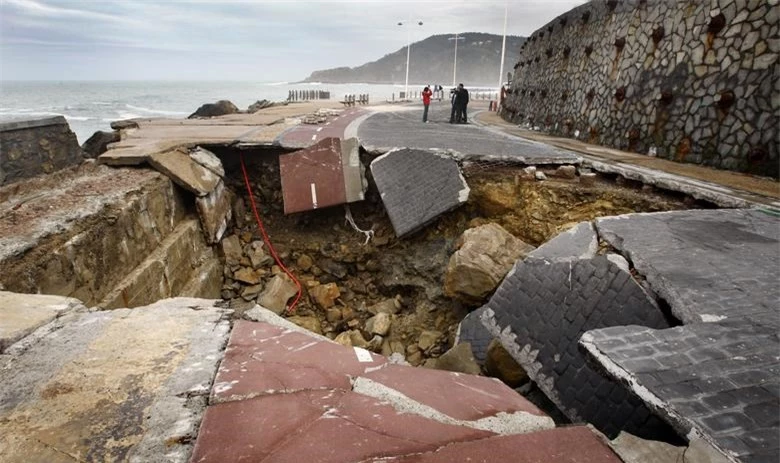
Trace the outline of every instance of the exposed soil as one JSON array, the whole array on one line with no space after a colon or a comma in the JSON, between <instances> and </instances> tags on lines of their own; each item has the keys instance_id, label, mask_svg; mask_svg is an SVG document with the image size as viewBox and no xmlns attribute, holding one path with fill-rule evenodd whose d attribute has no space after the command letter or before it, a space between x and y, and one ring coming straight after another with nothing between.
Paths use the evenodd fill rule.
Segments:
<instances>
[{"instance_id":1,"label":"exposed soil","mask_svg":"<svg viewBox=\"0 0 780 463\"><path fill-rule=\"evenodd\" d=\"M307 288L326 283L337 283L341 294L336 304L343 314L340 320L328 321L327 313L304 294L295 310L295 315L318 318L324 334L332 338L349 329L364 329L364 321L373 315L367 308L390 298L397 298L403 307L393 318L392 327L388 336L369 347L384 354L405 351L412 364L422 364L426 358L435 358L452 345L458 322L474 307L466 307L442 294L443 276L456 239L468 228L494 221L525 242L537 246L577 223L598 217L635 212L651 212L688 208L683 199L627 186L619 186L606 179L600 179L590 186L582 186L578 180L552 179L540 182L515 180L520 168L484 165L474 166L463 171L471 189L470 198L464 206L448 213L412 236L397 240L372 180L365 201L350 206L359 228L374 230L374 238L366 244L363 234L356 232L346 223L344 208L336 207L284 216L277 158L279 153L253 152L245 155L250 179L262 219L274 246L288 267ZM227 169L231 189L244 199L245 211L235 230L244 243L262 239L252 215L236 152L220 152ZM252 305L240 300L238 283L227 277L223 297L229 298L237 309ZM435 330L443 334L435 346L417 354L420 334L426 330ZM372 158L363 153L363 163L368 166ZM363 330L366 341L372 338Z\"/></svg>"}]
</instances>

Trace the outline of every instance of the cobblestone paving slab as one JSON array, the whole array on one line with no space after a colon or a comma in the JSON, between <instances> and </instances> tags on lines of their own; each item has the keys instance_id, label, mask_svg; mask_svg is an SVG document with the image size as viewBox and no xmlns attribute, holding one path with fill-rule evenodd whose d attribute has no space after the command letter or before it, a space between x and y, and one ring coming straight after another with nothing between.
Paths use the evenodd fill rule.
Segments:
<instances>
[{"instance_id":1,"label":"cobblestone paving slab","mask_svg":"<svg viewBox=\"0 0 780 463\"><path fill-rule=\"evenodd\" d=\"M588 331L579 342L610 375L629 384L643 399L671 422L684 435L689 435L692 430L731 458L746 462L777 462L780 458L780 336L776 328L748 323L729 322L694 324L663 330L634 326L614 327Z\"/></svg>"},{"instance_id":2,"label":"cobblestone paving slab","mask_svg":"<svg viewBox=\"0 0 780 463\"><path fill-rule=\"evenodd\" d=\"M482 307L470 313L460 322L457 333L455 344L469 343L473 354L478 364L482 365L486 362L489 344L495 337L483 324L480 317L486 308Z\"/></svg>"},{"instance_id":3,"label":"cobblestone paving slab","mask_svg":"<svg viewBox=\"0 0 780 463\"><path fill-rule=\"evenodd\" d=\"M645 214L637 214L597 219L596 226L600 236L630 259L638 272L644 276L654 291L669 303L674 314L685 323L708 322L734 318L748 317L755 323L780 328L780 313L778 309L780 292L780 217L755 209L734 210L700 210Z\"/></svg>"},{"instance_id":4,"label":"cobblestone paving slab","mask_svg":"<svg viewBox=\"0 0 780 463\"><path fill-rule=\"evenodd\" d=\"M442 463L465 462L562 463L620 463L621 461L592 430L584 426L574 426L527 434L492 437L473 442L465 442L452 444L431 452L383 460L370 460L374 462L385 461L403 463Z\"/></svg>"},{"instance_id":5,"label":"cobblestone paving slab","mask_svg":"<svg viewBox=\"0 0 780 463\"><path fill-rule=\"evenodd\" d=\"M420 149L450 150L459 153L465 158L478 158L484 156L492 156L496 159L507 159L529 164L571 164L580 162L580 158L573 153L547 145L492 131L477 125L449 124L449 105L434 105L431 109L430 119L433 123L425 124L421 122L421 112L404 110L374 114L362 122L358 130L358 136L362 144L368 151L385 152L397 147Z\"/></svg>"},{"instance_id":6,"label":"cobblestone paving slab","mask_svg":"<svg viewBox=\"0 0 780 463\"><path fill-rule=\"evenodd\" d=\"M667 426L651 413L639 398L618 383L606 378L588 366L576 342L586 330L611 326L638 324L659 328L669 327L662 313L629 273L603 255L591 259L553 262L533 259L518 262L496 291L482 316L482 321L501 341L504 346L552 401L574 422L589 422L608 436L614 437L621 429L645 437L653 437L656 432L663 432Z\"/></svg>"},{"instance_id":7,"label":"cobblestone paving slab","mask_svg":"<svg viewBox=\"0 0 780 463\"><path fill-rule=\"evenodd\" d=\"M567 230L557 235L534 250L529 253L529 257L553 260L561 259L566 260L570 260L574 258L590 258L595 256L598 249L598 237L592 222L582 222Z\"/></svg>"},{"instance_id":8,"label":"cobblestone paving slab","mask_svg":"<svg viewBox=\"0 0 780 463\"><path fill-rule=\"evenodd\" d=\"M178 298L164 300L147 307L88 313L71 313L52 322L55 326L40 337L33 333L33 342L5 358L0 373L0 460L5 462L110 461L155 461L184 462L189 458L197 427L206 404L206 398L229 327L224 309L215 308L212 300Z\"/></svg>"},{"instance_id":9,"label":"cobblestone paving slab","mask_svg":"<svg viewBox=\"0 0 780 463\"><path fill-rule=\"evenodd\" d=\"M447 156L421 150L400 149L391 151L377 158L371 163L370 168L385 207L397 236L401 237L421 228L442 214L461 205L468 200L469 188L456 162Z\"/></svg>"}]
</instances>

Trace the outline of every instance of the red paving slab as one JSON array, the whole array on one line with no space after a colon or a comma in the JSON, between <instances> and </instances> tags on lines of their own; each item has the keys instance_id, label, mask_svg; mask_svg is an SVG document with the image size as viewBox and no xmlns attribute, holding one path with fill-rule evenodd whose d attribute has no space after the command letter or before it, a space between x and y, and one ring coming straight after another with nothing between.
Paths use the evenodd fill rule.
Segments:
<instances>
[{"instance_id":1,"label":"red paving slab","mask_svg":"<svg viewBox=\"0 0 780 463\"><path fill-rule=\"evenodd\" d=\"M366 351L360 351L365 358L361 362L355 350L298 332L264 323L242 321L235 322L223 360L220 365L212 391L211 402L223 402L261 395L310 389L351 389L350 377L358 376L386 364L386 358Z\"/></svg>"},{"instance_id":2,"label":"red paving slab","mask_svg":"<svg viewBox=\"0 0 780 463\"><path fill-rule=\"evenodd\" d=\"M285 214L310 210L347 203L340 139L331 137L322 140L307 148L288 154L280 156L279 160L284 209Z\"/></svg>"},{"instance_id":3,"label":"red paving slab","mask_svg":"<svg viewBox=\"0 0 780 463\"><path fill-rule=\"evenodd\" d=\"M273 395L210 406L206 411L191 461L195 463L218 462L238 462L345 463L413 453L430 452L451 442L463 442L491 437L492 433L465 427L443 424L416 415L399 413L390 406L369 397L343 390L322 390Z\"/></svg>"},{"instance_id":4,"label":"red paving slab","mask_svg":"<svg viewBox=\"0 0 780 463\"><path fill-rule=\"evenodd\" d=\"M455 419L472 421L501 413L526 412L533 415L544 416L547 415L530 402L499 381L485 377L421 368L415 368L396 365L388 365L384 368L370 372L361 376L391 388L418 402L433 408Z\"/></svg>"},{"instance_id":5,"label":"red paving slab","mask_svg":"<svg viewBox=\"0 0 780 463\"><path fill-rule=\"evenodd\" d=\"M478 441L452 444L433 452L386 460L368 460L398 463L449 463L458 462L481 463L503 463L507 462L518 463L622 463L621 459L597 436L588 427L576 426L525 434L492 437Z\"/></svg>"},{"instance_id":6,"label":"red paving slab","mask_svg":"<svg viewBox=\"0 0 780 463\"><path fill-rule=\"evenodd\" d=\"M343 111L339 116L333 117L328 117L327 123L314 125L302 124L282 133L275 142L285 148L298 148L307 147L319 141L329 137L343 138L346 127L353 121L368 112L364 109L358 108L351 108Z\"/></svg>"}]
</instances>

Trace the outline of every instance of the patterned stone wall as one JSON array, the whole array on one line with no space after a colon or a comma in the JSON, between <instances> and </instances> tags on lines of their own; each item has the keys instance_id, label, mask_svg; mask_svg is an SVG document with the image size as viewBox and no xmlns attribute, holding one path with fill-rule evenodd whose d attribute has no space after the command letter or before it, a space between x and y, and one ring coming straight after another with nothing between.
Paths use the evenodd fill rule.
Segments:
<instances>
[{"instance_id":1,"label":"patterned stone wall","mask_svg":"<svg viewBox=\"0 0 780 463\"><path fill-rule=\"evenodd\" d=\"M780 144L780 38L779 34L780 0L594 0L560 16L532 34L523 47L510 94L504 102L503 116L513 122L526 123L553 133L618 148L675 160L777 177L779 173L778 151Z\"/></svg>"}]
</instances>

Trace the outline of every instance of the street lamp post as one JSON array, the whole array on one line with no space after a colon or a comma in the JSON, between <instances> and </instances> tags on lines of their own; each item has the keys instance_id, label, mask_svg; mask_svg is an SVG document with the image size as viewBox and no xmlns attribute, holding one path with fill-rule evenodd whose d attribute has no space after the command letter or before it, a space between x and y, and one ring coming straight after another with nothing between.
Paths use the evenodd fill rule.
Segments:
<instances>
[{"instance_id":1,"label":"street lamp post","mask_svg":"<svg viewBox=\"0 0 780 463\"><path fill-rule=\"evenodd\" d=\"M502 47L500 69L499 76L498 87L497 100L496 98L497 105L500 103L502 87L503 87L503 73L505 57L506 37L507 22L508 10L508 0L505 4L505 11L503 29L503 34ZM498 106L497 109L498 112Z\"/></svg>"},{"instance_id":2,"label":"street lamp post","mask_svg":"<svg viewBox=\"0 0 780 463\"><path fill-rule=\"evenodd\" d=\"M454 38L448 38L448 40L451 40L455 42L454 62L453 67L453 81L452 86L455 87L456 85L456 75L457 59L458 41L461 40L465 40L464 36L460 38L458 33L456 33Z\"/></svg>"},{"instance_id":3,"label":"street lamp post","mask_svg":"<svg viewBox=\"0 0 780 463\"><path fill-rule=\"evenodd\" d=\"M411 40L411 36L409 28L407 26L407 50L406 67L405 90L404 94L406 99L410 98L409 97L408 91L409 69L410 56ZM398 26L408 25L410 21L402 22L404 21L398 22ZM423 25L423 21L416 21L419 26Z\"/></svg>"}]
</instances>

